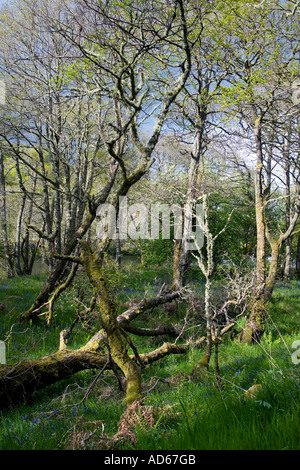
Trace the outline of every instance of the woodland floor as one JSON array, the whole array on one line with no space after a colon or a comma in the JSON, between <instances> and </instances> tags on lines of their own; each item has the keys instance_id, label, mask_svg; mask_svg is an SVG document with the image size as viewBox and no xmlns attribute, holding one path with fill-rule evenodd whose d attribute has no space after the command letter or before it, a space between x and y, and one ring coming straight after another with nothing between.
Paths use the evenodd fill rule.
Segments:
<instances>
[{"instance_id":1,"label":"woodland floor","mask_svg":"<svg viewBox=\"0 0 300 470\"><path fill-rule=\"evenodd\" d=\"M85 401L83 398L97 371L83 371L69 379L51 386L38 393L30 403L1 413L0 450L58 450L105 449L112 446L116 449L139 450L295 450L300 448L299 436L300 420L299 389L300 367L295 352L295 341L300 340L299 326L300 316L300 283L293 280L289 286L278 282L269 310L270 315L265 333L260 344L250 346L238 343L238 330L243 326L242 321L238 324L235 338L227 336L220 348L220 365L223 385L220 390L216 385L213 364L208 374L199 381L192 378L191 371L202 354L201 350L191 349L187 355L169 356L143 370L144 404L147 412L131 425L129 434L130 438L113 443L111 439L118 429L120 419L125 410L124 397L118 389L116 379L110 371L105 371ZM50 354L58 349L60 331L71 324L76 306L73 299L83 291L88 299L90 288L82 273L75 285L62 295L56 306L57 317L54 327L47 327L44 321L30 325L15 325L7 344L7 363L15 363L23 359L36 358ZM0 281L0 340L5 339L17 316L31 304L43 283L45 275L40 275ZM169 270L165 268L143 268L127 266L118 276L112 273L111 282L120 306L132 298L140 297L148 289L148 296L153 295L164 282L168 282ZM151 326L165 323L178 324L183 319L186 307L182 306L171 314L163 307L156 309L151 317ZM76 348L84 344L99 326L96 322L90 326L79 324L75 327L69 347ZM165 340L159 337L154 339L140 338L135 343L140 352L151 350L155 345L159 346ZM255 384L261 385L253 399L247 399L245 391ZM201 299L202 280L192 279ZM147 320L141 317L140 325ZM194 318L195 325L200 319Z\"/></svg>"}]
</instances>

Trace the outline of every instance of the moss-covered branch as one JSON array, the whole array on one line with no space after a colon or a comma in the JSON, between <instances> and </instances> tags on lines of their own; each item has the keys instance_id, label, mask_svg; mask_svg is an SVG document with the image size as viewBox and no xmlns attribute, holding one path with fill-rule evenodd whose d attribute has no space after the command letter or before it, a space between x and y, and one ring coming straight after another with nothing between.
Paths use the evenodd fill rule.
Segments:
<instances>
[{"instance_id":1,"label":"moss-covered branch","mask_svg":"<svg viewBox=\"0 0 300 470\"><path fill-rule=\"evenodd\" d=\"M157 336L168 335L174 337L176 337L179 333L179 332L175 327L171 326L161 326L157 328L153 329L143 328L137 327L133 325L128 324L124 324L126 325L123 325L123 329L127 332L138 336Z\"/></svg>"},{"instance_id":2,"label":"moss-covered branch","mask_svg":"<svg viewBox=\"0 0 300 470\"><path fill-rule=\"evenodd\" d=\"M127 323L133 320L143 313L163 304L171 302L179 298L182 293L179 291L173 291L166 294L160 293L155 297L148 299L143 299L118 316L117 319L119 323L123 326L123 323Z\"/></svg>"}]
</instances>

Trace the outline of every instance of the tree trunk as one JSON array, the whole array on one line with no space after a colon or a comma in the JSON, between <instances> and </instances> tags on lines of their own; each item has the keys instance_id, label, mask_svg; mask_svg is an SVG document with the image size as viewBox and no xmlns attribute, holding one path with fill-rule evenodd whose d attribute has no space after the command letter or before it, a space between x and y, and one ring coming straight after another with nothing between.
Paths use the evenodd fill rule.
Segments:
<instances>
[{"instance_id":1,"label":"tree trunk","mask_svg":"<svg viewBox=\"0 0 300 470\"><path fill-rule=\"evenodd\" d=\"M50 203L49 190L47 182L45 178L42 178L43 194L43 201L44 215L47 235L50 236L52 232L53 225L52 220L53 222L53 216L52 218ZM42 142L42 131L40 128L39 139L39 158L41 169L42 176L46 176L46 173L44 157ZM53 245L53 241L47 240L47 245L48 255L46 260L50 271L51 272L53 268L54 262L53 258L50 255Z\"/></svg>"},{"instance_id":2,"label":"tree trunk","mask_svg":"<svg viewBox=\"0 0 300 470\"><path fill-rule=\"evenodd\" d=\"M290 188L290 170L289 149L289 145L286 152L285 175L285 186L286 200L285 213L286 231L289 227L291 222L291 211ZM292 237L288 237L286 241L286 251L285 255L284 274L284 280L288 283L290 282L291 272L291 261L292 241Z\"/></svg>"},{"instance_id":3,"label":"tree trunk","mask_svg":"<svg viewBox=\"0 0 300 470\"><path fill-rule=\"evenodd\" d=\"M207 254L206 258L206 262L204 261L200 246L198 249L198 264L205 277L205 309L206 331L206 340L207 342L205 354L199 361L193 371L193 375L201 379L203 372L203 370L208 369L212 353L213 341L213 315L211 299L212 278L214 270L214 261L213 257L214 253L214 243L215 239L209 229L209 204L206 196L204 196L203 201L204 217L202 229L206 240L206 250Z\"/></svg>"},{"instance_id":4,"label":"tree trunk","mask_svg":"<svg viewBox=\"0 0 300 470\"><path fill-rule=\"evenodd\" d=\"M279 258L281 246L282 244L280 238L279 240L275 240L273 239L271 243L271 258L269 270L267 279L266 280L264 295L265 302L269 301L272 295L275 286L277 273L278 269Z\"/></svg>"},{"instance_id":5,"label":"tree trunk","mask_svg":"<svg viewBox=\"0 0 300 470\"><path fill-rule=\"evenodd\" d=\"M250 316L248 324L243 335L243 339L247 342L252 342L252 340L259 341L264 331L264 326L266 314L266 304L271 298L275 286L279 260L280 252L283 243L290 238L296 224L298 216L298 208L290 223L290 225L285 233L283 234L277 239L272 235L267 225L265 226L266 234L268 240L271 248L271 260L268 275L265 281L265 285L263 291L255 299L252 308L252 312Z\"/></svg>"},{"instance_id":6,"label":"tree trunk","mask_svg":"<svg viewBox=\"0 0 300 470\"><path fill-rule=\"evenodd\" d=\"M4 161L4 157L0 149L0 178L1 200L0 208L1 214L1 219L3 242L4 256L6 261L6 265L7 275L9 278L13 277L13 264L12 257L10 253L7 225L7 221L6 198L6 189L5 174Z\"/></svg>"},{"instance_id":7,"label":"tree trunk","mask_svg":"<svg viewBox=\"0 0 300 470\"><path fill-rule=\"evenodd\" d=\"M185 249L185 245L184 240L180 240L176 239L174 242L173 259L173 272L172 285L172 289L177 290L181 289L185 285L187 272L190 259L190 253Z\"/></svg>"},{"instance_id":8,"label":"tree trunk","mask_svg":"<svg viewBox=\"0 0 300 470\"><path fill-rule=\"evenodd\" d=\"M121 247L121 242L119 238L116 241L116 255L115 259L118 269L122 268L121 267L121 260L122 256Z\"/></svg>"},{"instance_id":9,"label":"tree trunk","mask_svg":"<svg viewBox=\"0 0 300 470\"><path fill-rule=\"evenodd\" d=\"M24 194L22 199L22 203L19 212L17 222L16 232L15 253L15 262L16 272L19 277L23 274L23 270L21 264L21 233L22 223L25 206L26 198L26 194Z\"/></svg>"},{"instance_id":10,"label":"tree trunk","mask_svg":"<svg viewBox=\"0 0 300 470\"><path fill-rule=\"evenodd\" d=\"M261 136L260 118L257 118L255 124L256 155L257 159L255 171L255 201L256 223L257 237L256 260L256 296L259 298L263 294L266 280L266 242L265 209L265 203L263 195L262 182L263 178L262 174L263 168L263 160Z\"/></svg>"},{"instance_id":11,"label":"tree trunk","mask_svg":"<svg viewBox=\"0 0 300 470\"><path fill-rule=\"evenodd\" d=\"M107 287L103 269L101 269L102 261L96 253L92 253L87 243L81 240L81 249L83 265L91 283L96 290L96 301L98 305L102 325L107 335L108 345L112 360L114 361L124 374L126 381L126 401L128 405L140 399L142 391L141 384L141 369L139 365L129 357L122 333L118 322L117 322L114 302L111 298Z\"/></svg>"},{"instance_id":12,"label":"tree trunk","mask_svg":"<svg viewBox=\"0 0 300 470\"><path fill-rule=\"evenodd\" d=\"M202 140L204 123L203 123L195 134L194 141L194 147L191 159L189 171L189 181L185 200L185 204L192 208L194 208L200 190L199 173L199 169L203 148ZM186 245L184 240L177 236L177 238L174 242L173 261L173 271L172 288L175 290L181 289L185 285L188 268L190 261L190 252L186 249ZM178 230L182 230L183 224L179 224ZM182 222L184 218L184 214L182 214Z\"/></svg>"},{"instance_id":13,"label":"tree trunk","mask_svg":"<svg viewBox=\"0 0 300 470\"><path fill-rule=\"evenodd\" d=\"M296 256L295 265L296 263L295 270L295 279L296 279L300 280L300 232L298 235L297 244L296 252Z\"/></svg>"},{"instance_id":14,"label":"tree trunk","mask_svg":"<svg viewBox=\"0 0 300 470\"><path fill-rule=\"evenodd\" d=\"M254 131L255 135L256 153L256 164L254 176L255 196L255 206L257 239L256 252L255 289L253 302L249 319L246 327L242 333L242 341L249 343L259 340L264 328L265 315L266 313L264 296L266 281L266 233L265 210L265 204L263 190L263 157L261 131L261 119L256 116Z\"/></svg>"},{"instance_id":15,"label":"tree trunk","mask_svg":"<svg viewBox=\"0 0 300 470\"><path fill-rule=\"evenodd\" d=\"M29 276L32 272L34 262L37 250L39 245L40 239L36 243L33 249L31 249L30 244L30 231L28 226L31 222L32 217L33 213L33 196L36 190L37 174L34 174L32 184L31 191L31 195L29 203L26 224L25 235L22 242L21 250L23 262L23 273Z\"/></svg>"},{"instance_id":16,"label":"tree trunk","mask_svg":"<svg viewBox=\"0 0 300 470\"><path fill-rule=\"evenodd\" d=\"M284 263L284 278L285 282L290 283L291 277L291 272L292 252L292 237L289 237L286 242L285 262Z\"/></svg>"}]
</instances>

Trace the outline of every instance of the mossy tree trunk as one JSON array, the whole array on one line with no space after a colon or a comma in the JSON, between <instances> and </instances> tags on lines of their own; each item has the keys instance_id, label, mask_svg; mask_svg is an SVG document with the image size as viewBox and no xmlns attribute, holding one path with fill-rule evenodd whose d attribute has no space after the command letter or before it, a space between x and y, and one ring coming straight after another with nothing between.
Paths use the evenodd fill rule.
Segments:
<instances>
[{"instance_id":1,"label":"mossy tree trunk","mask_svg":"<svg viewBox=\"0 0 300 470\"><path fill-rule=\"evenodd\" d=\"M263 190L263 178L262 174L263 162L261 139L260 120L257 118L255 131L257 151L257 160L255 174L256 225L257 233L256 268L256 287L250 315L248 323L242 335L242 340L248 343L255 341L259 341L265 329L265 324L267 309L267 305L272 295L275 286L280 253L282 246L292 235L296 225L299 215L299 187L298 190L296 208L293 217L289 218L289 224L286 228L286 231L276 238L271 232L266 217L265 208L269 198L270 190L270 183ZM266 267L266 244L267 240L271 249L271 258L268 273Z\"/></svg>"},{"instance_id":2,"label":"mossy tree trunk","mask_svg":"<svg viewBox=\"0 0 300 470\"><path fill-rule=\"evenodd\" d=\"M254 113L254 130L256 150L256 165L254 175L255 199L256 229L256 237L257 241L256 248L255 290L251 310L250 316L241 338L243 342L251 343L259 339L264 330L264 324L266 311L265 300L265 293L267 272L266 267L266 221L265 212L266 202L269 191L269 187L264 187L264 175L263 177L264 164L262 144L262 125L261 118Z\"/></svg>"},{"instance_id":3,"label":"mossy tree trunk","mask_svg":"<svg viewBox=\"0 0 300 470\"><path fill-rule=\"evenodd\" d=\"M264 291L266 279L266 235L265 212L265 200L263 186L263 158L261 134L261 120L257 117L255 121L255 131L256 153L257 158L254 178L255 190L255 202L256 224L257 235L256 258L256 295L259 299Z\"/></svg>"},{"instance_id":4,"label":"mossy tree trunk","mask_svg":"<svg viewBox=\"0 0 300 470\"><path fill-rule=\"evenodd\" d=\"M278 239L274 238L270 232L266 224L266 233L271 249L271 257L269 269L265 281L264 289L258 292L258 294L253 302L251 312L247 326L242 336L244 341L250 343L254 341L259 341L265 329L265 322L267 310L267 305L271 298L276 283L280 253L284 241L290 237L291 232L296 223L296 217L294 216L293 222L286 233L281 235Z\"/></svg>"},{"instance_id":5,"label":"mossy tree trunk","mask_svg":"<svg viewBox=\"0 0 300 470\"><path fill-rule=\"evenodd\" d=\"M282 240L280 237L278 240L274 239L270 234L268 236L271 248L271 257L269 269L264 292L264 298L265 302L269 301L272 295L275 286L278 269L279 257L282 244Z\"/></svg>"},{"instance_id":6,"label":"mossy tree trunk","mask_svg":"<svg viewBox=\"0 0 300 470\"><path fill-rule=\"evenodd\" d=\"M100 259L96 252L92 253L87 243L82 241L81 244L81 252L83 265L91 283L95 290L96 301L98 306L102 325L107 337L109 350L112 359L124 374L126 381L126 403L130 404L141 398L141 368L136 362L132 360L128 354L127 349L121 329L116 317L115 305L108 289L101 258Z\"/></svg>"},{"instance_id":7,"label":"mossy tree trunk","mask_svg":"<svg viewBox=\"0 0 300 470\"><path fill-rule=\"evenodd\" d=\"M0 206L0 210L1 224L3 244L4 256L6 264L6 269L8 278L12 278L14 274L13 265L13 255L10 248L9 243L8 229L7 216L7 208L6 204L7 200L6 185L5 171L4 164L4 156L0 148L0 193L1 197Z\"/></svg>"},{"instance_id":8,"label":"mossy tree trunk","mask_svg":"<svg viewBox=\"0 0 300 470\"><path fill-rule=\"evenodd\" d=\"M282 246L287 240L291 240L300 212L300 205L299 186L296 187L296 202L293 216L291 216L289 178L290 165L289 160L289 147L284 150L286 162L286 192L287 198L286 215L286 231L277 237L272 234L268 222L266 214L266 207L270 199L272 179L272 150L270 150L266 159L264 157L262 143L262 117L256 116L254 110L254 130L256 150L256 165L254 177L255 189L255 201L257 238L256 261L256 286L250 315L248 323L242 335L242 340L250 343L254 341L259 341L264 331L267 309L267 304L270 299L274 289L278 268L280 252ZM266 244L268 240L271 250L271 259L268 273L266 266ZM272 143L273 134L269 139Z\"/></svg>"}]
</instances>

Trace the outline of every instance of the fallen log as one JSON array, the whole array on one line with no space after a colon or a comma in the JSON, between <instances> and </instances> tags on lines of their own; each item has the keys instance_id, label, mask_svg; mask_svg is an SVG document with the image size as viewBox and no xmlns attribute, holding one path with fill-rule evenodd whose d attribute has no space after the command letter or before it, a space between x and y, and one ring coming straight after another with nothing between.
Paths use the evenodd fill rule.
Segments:
<instances>
[{"instance_id":1,"label":"fallen log","mask_svg":"<svg viewBox=\"0 0 300 470\"><path fill-rule=\"evenodd\" d=\"M106 354L100 354L93 349L93 346L89 351L85 344L82 348L75 350L71 350L65 349L45 357L33 360L23 361L17 364L0 366L0 409L5 409L24 402L33 397L38 391L43 389L48 386L70 377L79 371L91 369L97 369L114 370L115 366ZM139 356L144 366L150 365L154 362L161 359L170 354L183 354L188 351L189 345L180 345L169 343L165 343L155 350L148 353L144 353ZM136 360L134 356L129 356L132 361ZM92 342L91 345L96 346Z\"/></svg>"},{"instance_id":2,"label":"fallen log","mask_svg":"<svg viewBox=\"0 0 300 470\"><path fill-rule=\"evenodd\" d=\"M3 409L19 403L27 401L29 397L34 395L37 391L42 389L59 381L70 377L81 370L90 369L98 369L104 366L107 360L107 355L100 355L96 353L82 350L68 350L60 351L48 356L33 360L26 360L17 364L0 366L0 408Z\"/></svg>"}]
</instances>

